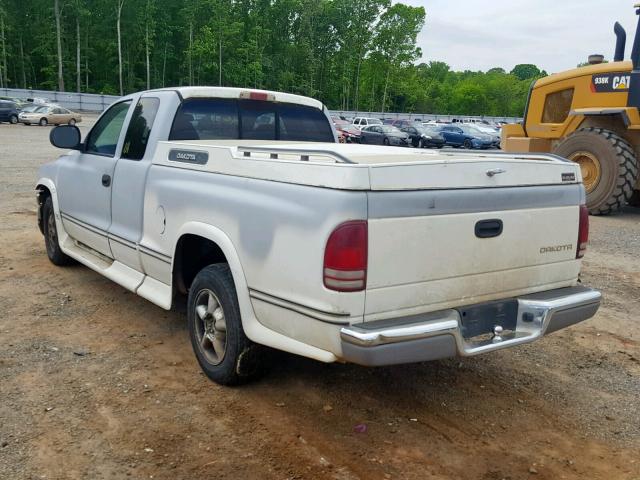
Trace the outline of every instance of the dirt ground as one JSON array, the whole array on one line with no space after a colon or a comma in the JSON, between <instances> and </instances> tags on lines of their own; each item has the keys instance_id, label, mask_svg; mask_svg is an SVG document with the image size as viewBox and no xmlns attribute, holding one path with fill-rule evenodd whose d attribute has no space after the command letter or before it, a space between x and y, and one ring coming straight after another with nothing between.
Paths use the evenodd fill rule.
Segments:
<instances>
[{"instance_id":1,"label":"dirt ground","mask_svg":"<svg viewBox=\"0 0 640 480\"><path fill-rule=\"evenodd\" d=\"M168 313L82 266L59 268L49 263L37 225L33 187L38 166L60 153L48 143L49 128L0 125L0 137L0 479L418 479L500 480L505 479L640 479L640 210L629 209L619 216L592 219L591 243L584 266L583 282L604 292L604 305L594 319L529 345L476 358L372 369L340 364L327 365L279 353L270 374L259 382L238 388L218 387L201 374L189 343L183 305Z\"/></svg>"}]
</instances>

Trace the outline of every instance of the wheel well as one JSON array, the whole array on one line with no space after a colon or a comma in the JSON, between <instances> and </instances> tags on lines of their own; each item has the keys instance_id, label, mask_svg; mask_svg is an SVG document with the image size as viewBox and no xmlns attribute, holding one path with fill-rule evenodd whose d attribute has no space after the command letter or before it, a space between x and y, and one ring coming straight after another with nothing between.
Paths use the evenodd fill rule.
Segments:
<instances>
[{"instance_id":1,"label":"wheel well","mask_svg":"<svg viewBox=\"0 0 640 480\"><path fill-rule=\"evenodd\" d=\"M185 234L178 241L175 252L173 274L174 284L178 292L186 294L194 278L201 269L209 265L219 263L227 263L227 259L220 247L214 242L206 238L190 234Z\"/></svg>"},{"instance_id":2,"label":"wheel well","mask_svg":"<svg viewBox=\"0 0 640 480\"><path fill-rule=\"evenodd\" d=\"M51 193L49 189L45 186L41 185L37 185L36 190L36 196L38 207L37 217L39 230L44 234L44 227L43 220L42 209L47 198L51 198Z\"/></svg>"},{"instance_id":3,"label":"wheel well","mask_svg":"<svg viewBox=\"0 0 640 480\"><path fill-rule=\"evenodd\" d=\"M580 125L579 128L583 128L592 127L601 128L612 131L626 140L633 146L636 156L640 157L640 132L636 130L631 130L627 128L627 123L621 114L617 114L615 115L599 115L587 116Z\"/></svg>"}]
</instances>

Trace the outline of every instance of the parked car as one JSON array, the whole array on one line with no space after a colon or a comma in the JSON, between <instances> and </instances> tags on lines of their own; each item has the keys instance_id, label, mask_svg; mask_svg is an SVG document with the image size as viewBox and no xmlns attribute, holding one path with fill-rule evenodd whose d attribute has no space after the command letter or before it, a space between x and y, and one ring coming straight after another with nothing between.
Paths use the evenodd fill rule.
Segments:
<instances>
[{"instance_id":1,"label":"parked car","mask_svg":"<svg viewBox=\"0 0 640 480\"><path fill-rule=\"evenodd\" d=\"M21 111L18 118L20 122L26 125L37 124L41 126L45 126L49 124L59 125L64 124L74 125L82 121L81 115L59 106L47 105L41 105L29 111Z\"/></svg>"},{"instance_id":2,"label":"parked car","mask_svg":"<svg viewBox=\"0 0 640 480\"><path fill-rule=\"evenodd\" d=\"M534 342L545 335L592 317L600 307L600 293L579 283L580 266L588 241L588 217L578 164L540 153L523 162L520 155L486 159L481 155L441 156L374 146L359 148L337 143L322 102L291 94L226 88L184 87L137 93L120 98L103 113L84 140L78 128L66 125L51 130L51 144L66 151L56 160L40 167L36 183L38 224L44 238L46 254L54 265L66 265L73 259L166 310L172 309L178 295L186 297L188 332L195 355L205 374L217 383L232 384L249 380L257 373L265 346L327 362L342 361L373 366L477 355ZM279 118L282 128L263 129L255 114ZM519 355L535 359L532 349L521 349Z\"/></svg>"},{"instance_id":3,"label":"parked car","mask_svg":"<svg viewBox=\"0 0 640 480\"><path fill-rule=\"evenodd\" d=\"M26 98L27 102L37 104L44 105L49 104L51 103L49 99L40 97L34 97L32 98Z\"/></svg>"},{"instance_id":4,"label":"parked car","mask_svg":"<svg viewBox=\"0 0 640 480\"><path fill-rule=\"evenodd\" d=\"M18 110L20 110L25 106L29 104L30 103L25 100L14 97L0 96L0 100L3 100L15 103Z\"/></svg>"},{"instance_id":5,"label":"parked car","mask_svg":"<svg viewBox=\"0 0 640 480\"><path fill-rule=\"evenodd\" d=\"M422 123L415 120L397 119L392 122L392 125L400 129L416 125L420 125Z\"/></svg>"},{"instance_id":6,"label":"parked car","mask_svg":"<svg viewBox=\"0 0 640 480\"><path fill-rule=\"evenodd\" d=\"M353 121L353 124L359 129L361 129L367 126L372 125L382 125L383 123L380 119L369 117L355 117Z\"/></svg>"},{"instance_id":7,"label":"parked car","mask_svg":"<svg viewBox=\"0 0 640 480\"><path fill-rule=\"evenodd\" d=\"M13 124L18 123L19 111L15 103L11 101L4 100L0 100L0 122L7 122Z\"/></svg>"},{"instance_id":8,"label":"parked car","mask_svg":"<svg viewBox=\"0 0 640 480\"><path fill-rule=\"evenodd\" d=\"M391 125L371 125L362 129L361 132L360 143L367 144L393 145L398 146L410 146L409 137L406 133Z\"/></svg>"},{"instance_id":9,"label":"parked car","mask_svg":"<svg viewBox=\"0 0 640 480\"><path fill-rule=\"evenodd\" d=\"M359 143L361 134L361 131L352 124L344 120L332 116L332 120L338 134L344 141L343 143Z\"/></svg>"},{"instance_id":10,"label":"parked car","mask_svg":"<svg viewBox=\"0 0 640 480\"><path fill-rule=\"evenodd\" d=\"M455 125L445 125L440 127L440 131L445 140L446 146L463 147L467 149L484 149L491 148L492 144L492 138L478 131L472 131L469 125L457 124Z\"/></svg>"},{"instance_id":11,"label":"parked car","mask_svg":"<svg viewBox=\"0 0 640 480\"><path fill-rule=\"evenodd\" d=\"M499 148L501 139L501 135L499 131L491 126L487 124L481 123L474 124L470 124L473 130L474 128L483 134L488 135L492 138L493 146L495 148Z\"/></svg>"},{"instance_id":12,"label":"parked car","mask_svg":"<svg viewBox=\"0 0 640 480\"><path fill-rule=\"evenodd\" d=\"M414 147L423 148L442 148L445 144L444 138L437 128L431 127L425 127L420 122L415 125L409 126L400 129L408 135L411 143Z\"/></svg>"}]
</instances>

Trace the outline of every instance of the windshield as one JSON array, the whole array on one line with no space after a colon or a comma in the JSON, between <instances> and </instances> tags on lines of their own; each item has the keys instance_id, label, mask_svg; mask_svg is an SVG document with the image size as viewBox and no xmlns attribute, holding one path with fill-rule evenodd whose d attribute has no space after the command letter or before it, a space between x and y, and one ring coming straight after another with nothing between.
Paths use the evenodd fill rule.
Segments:
<instances>
[{"instance_id":1,"label":"windshield","mask_svg":"<svg viewBox=\"0 0 640 480\"><path fill-rule=\"evenodd\" d=\"M368 118L367 120L369 125L382 125L383 123L381 120L373 118Z\"/></svg>"},{"instance_id":2,"label":"windshield","mask_svg":"<svg viewBox=\"0 0 640 480\"><path fill-rule=\"evenodd\" d=\"M483 134L477 127L470 125L460 125L460 127L463 131L466 134L470 135L474 135Z\"/></svg>"},{"instance_id":3,"label":"windshield","mask_svg":"<svg viewBox=\"0 0 640 480\"><path fill-rule=\"evenodd\" d=\"M400 133L401 131L397 128L393 126L387 125L385 125L381 127L381 131L384 133Z\"/></svg>"},{"instance_id":4,"label":"windshield","mask_svg":"<svg viewBox=\"0 0 640 480\"><path fill-rule=\"evenodd\" d=\"M49 109L49 107L45 106L42 106L38 107L34 110L32 110L36 113L44 113L48 111Z\"/></svg>"},{"instance_id":5,"label":"windshield","mask_svg":"<svg viewBox=\"0 0 640 480\"><path fill-rule=\"evenodd\" d=\"M427 126L423 126L421 127L417 127L418 131L430 135L438 135L440 130L436 127Z\"/></svg>"}]
</instances>

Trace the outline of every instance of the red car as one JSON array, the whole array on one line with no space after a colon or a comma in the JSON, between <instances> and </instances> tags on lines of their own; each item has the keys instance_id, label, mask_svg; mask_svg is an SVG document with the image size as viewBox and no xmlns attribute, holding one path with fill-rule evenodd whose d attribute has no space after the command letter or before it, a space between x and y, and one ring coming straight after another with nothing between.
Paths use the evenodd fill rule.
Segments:
<instances>
[{"instance_id":1,"label":"red car","mask_svg":"<svg viewBox=\"0 0 640 480\"><path fill-rule=\"evenodd\" d=\"M349 122L336 117L331 117L339 137L340 143L359 143L360 141L361 132L359 129Z\"/></svg>"}]
</instances>

